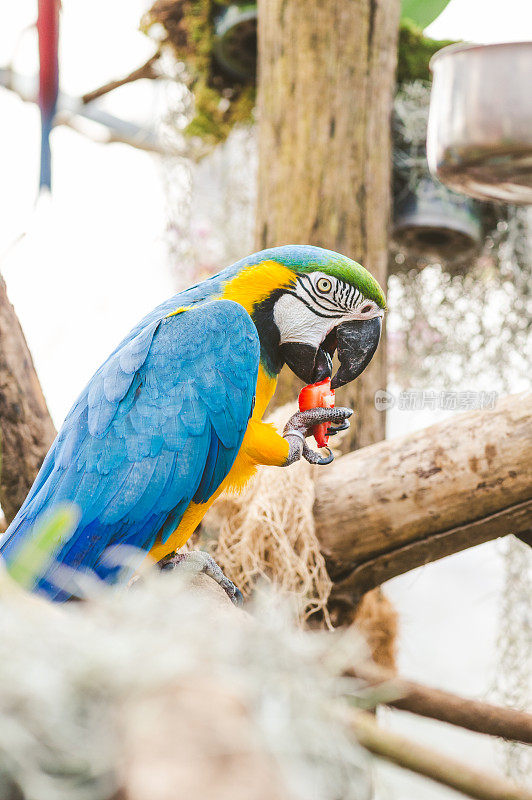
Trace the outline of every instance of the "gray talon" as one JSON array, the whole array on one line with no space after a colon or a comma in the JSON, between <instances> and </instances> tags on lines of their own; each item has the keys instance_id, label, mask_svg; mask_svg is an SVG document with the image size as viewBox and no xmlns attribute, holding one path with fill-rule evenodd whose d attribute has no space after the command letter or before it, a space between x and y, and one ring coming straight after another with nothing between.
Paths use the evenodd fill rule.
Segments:
<instances>
[{"instance_id":1,"label":"gray talon","mask_svg":"<svg viewBox=\"0 0 532 800\"><path fill-rule=\"evenodd\" d=\"M325 465L330 463L334 460L334 456L329 447L324 448L328 451L328 456L324 457L319 453L314 451L305 443L303 450L303 456L309 463L317 465Z\"/></svg>"},{"instance_id":2,"label":"gray talon","mask_svg":"<svg viewBox=\"0 0 532 800\"><path fill-rule=\"evenodd\" d=\"M305 442L305 438L311 435L316 424L331 423L334 427L328 429L328 435L334 435L338 432L349 427L347 421L353 412L350 408L337 407L335 408L316 408L294 414L289 420L284 429L283 435L289 443L289 451L285 467L304 457L309 463L321 465L330 464L334 457L329 449L329 456L324 457L310 448Z\"/></svg>"},{"instance_id":3,"label":"gray talon","mask_svg":"<svg viewBox=\"0 0 532 800\"><path fill-rule=\"evenodd\" d=\"M185 566L193 571L206 574L214 580L226 593L230 599L236 606L243 606L243 597L241 592L230 579L226 577L221 568L210 554L204 551L197 550L187 552L170 554L157 563L160 569L165 571L174 569L181 565Z\"/></svg>"},{"instance_id":4,"label":"gray talon","mask_svg":"<svg viewBox=\"0 0 532 800\"><path fill-rule=\"evenodd\" d=\"M350 424L346 421L345 423L341 425L337 425L334 427L329 427L327 430L327 435L329 436L333 436L340 432L348 429Z\"/></svg>"},{"instance_id":5,"label":"gray talon","mask_svg":"<svg viewBox=\"0 0 532 800\"><path fill-rule=\"evenodd\" d=\"M175 569L186 557L186 553L181 554L177 553L171 553L159 561L157 565L161 571L170 571Z\"/></svg>"}]
</instances>

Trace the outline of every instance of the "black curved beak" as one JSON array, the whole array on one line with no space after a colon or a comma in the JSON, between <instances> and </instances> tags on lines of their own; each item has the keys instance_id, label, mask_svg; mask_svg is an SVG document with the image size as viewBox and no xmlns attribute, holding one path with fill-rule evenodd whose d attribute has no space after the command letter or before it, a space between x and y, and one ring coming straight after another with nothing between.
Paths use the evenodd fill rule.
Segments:
<instances>
[{"instance_id":1,"label":"black curved beak","mask_svg":"<svg viewBox=\"0 0 532 800\"><path fill-rule=\"evenodd\" d=\"M318 382L332 376L332 356L337 348L340 367L331 382L331 388L337 388L353 380L360 375L372 359L380 340L382 321L381 316L366 320L360 320L342 323L328 335L318 349L306 344L292 342L281 345L280 349L284 361L297 376L307 384Z\"/></svg>"},{"instance_id":2,"label":"black curved beak","mask_svg":"<svg viewBox=\"0 0 532 800\"><path fill-rule=\"evenodd\" d=\"M371 319L353 321L340 324L336 329L337 341L337 352L340 363L340 367L331 382L331 388L335 389L352 381L360 375L369 364L379 344L382 327L382 318L378 316Z\"/></svg>"},{"instance_id":3,"label":"black curved beak","mask_svg":"<svg viewBox=\"0 0 532 800\"><path fill-rule=\"evenodd\" d=\"M310 345L299 343L292 342L281 345L280 349L284 361L296 375L298 377L307 384L319 382L332 375L332 359L331 354L321 347L316 349Z\"/></svg>"}]
</instances>

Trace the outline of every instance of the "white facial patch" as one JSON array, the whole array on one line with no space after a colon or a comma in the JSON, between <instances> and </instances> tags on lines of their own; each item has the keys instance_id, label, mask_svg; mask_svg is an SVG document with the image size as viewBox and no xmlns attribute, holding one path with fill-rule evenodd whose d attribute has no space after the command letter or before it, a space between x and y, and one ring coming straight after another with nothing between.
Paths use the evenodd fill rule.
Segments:
<instances>
[{"instance_id":1,"label":"white facial patch","mask_svg":"<svg viewBox=\"0 0 532 800\"><path fill-rule=\"evenodd\" d=\"M368 299L354 286L319 271L306 275L300 275L292 290L281 296L274 306L274 320L280 332L280 344L291 342L311 345L315 348L319 347L329 332L340 323L355 320L370 319L376 316L383 316L383 312L374 301Z\"/></svg>"},{"instance_id":2,"label":"white facial patch","mask_svg":"<svg viewBox=\"0 0 532 800\"><path fill-rule=\"evenodd\" d=\"M296 297L290 294L284 294L276 303L274 307L274 320L280 332L280 344L291 342L311 345L317 349L325 337L338 321L321 317Z\"/></svg>"}]
</instances>

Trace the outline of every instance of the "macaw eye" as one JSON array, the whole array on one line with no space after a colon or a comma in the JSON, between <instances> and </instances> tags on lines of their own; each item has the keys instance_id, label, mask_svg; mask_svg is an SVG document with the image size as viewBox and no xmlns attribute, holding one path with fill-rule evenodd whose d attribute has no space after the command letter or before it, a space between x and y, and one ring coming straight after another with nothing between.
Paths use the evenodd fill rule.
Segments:
<instances>
[{"instance_id":1,"label":"macaw eye","mask_svg":"<svg viewBox=\"0 0 532 800\"><path fill-rule=\"evenodd\" d=\"M367 313L372 310L372 305L370 304L366 304L362 306L360 310L360 313Z\"/></svg>"},{"instance_id":2,"label":"macaw eye","mask_svg":"<svg viewBox=\"0 0 532 800\"><path fill-rule=\"evenodd\" d=\"M319 278L316 284L317 289L322 293L327 293L332 289L332 284L330 280L326 278Z\"/></svg>"}]
</instances>

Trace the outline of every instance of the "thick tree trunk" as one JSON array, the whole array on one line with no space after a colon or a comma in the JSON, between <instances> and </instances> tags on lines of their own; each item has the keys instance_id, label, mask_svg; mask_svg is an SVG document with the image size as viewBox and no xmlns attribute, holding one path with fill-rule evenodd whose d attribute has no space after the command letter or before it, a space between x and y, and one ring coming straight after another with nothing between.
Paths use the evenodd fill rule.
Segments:
<instances>
[{"instance_id":1,"label":"thick tree trunk","mask_svg":"<svg viewBox=\"0 0 532 800\"><path fill-rule=\"evenodd\" d=\"M258 248L293 243L312 244L336 250L364 264L386 288L388 249L387 231L390 199L390 113L393 93L399 8L399 0L333 0L325 4L317 0L259 0L259 32L258 51L259 179L256 244ZM354 407L357 411L344 447L350 450L384 438L385 415L374 409L374 392L386 386L385 349L382 345L369 368L355 384L338 392L338 403ZM301 384L282 375L275 402L282 403L293 398Z\"/></svg>"},{"instance_id":2,"label":"thick tree trunk","mask_svg":"<svg viewBox=\"0 0 532 800\"><path fill-rule=\"evenodd\" d=\"M4 282L0 275L0 503L8 522L15 516L35 478L54 436L55 432L22 330L14 310L8 299Z\"/></svg>"},{"instance_id":3,"label":"thick tree trunk","mask_svg":"<svg viewBox=\"0 0 532 800\"><path fill-rule=\"evenodd\" d=\"M379 443L342 457L317 475L315 514L317 531L334 585L331 600L345 612L354 606L360 595L390 578L458 551L506 534L528 534L532 529L532 395L528 393L506 397L492 410L468 412L407 436Z\"/></svg>"}]
</instances>

